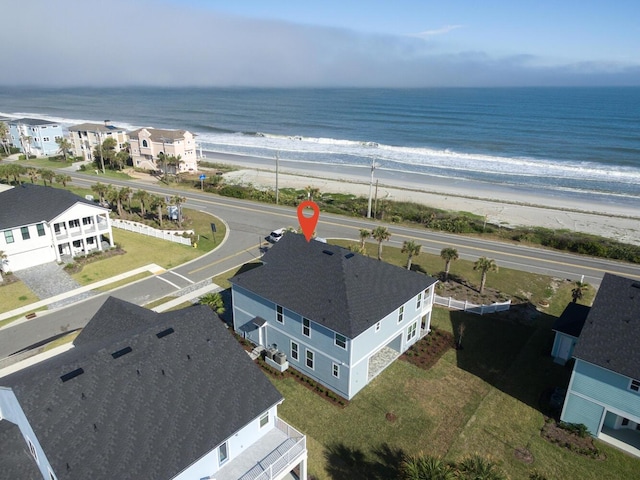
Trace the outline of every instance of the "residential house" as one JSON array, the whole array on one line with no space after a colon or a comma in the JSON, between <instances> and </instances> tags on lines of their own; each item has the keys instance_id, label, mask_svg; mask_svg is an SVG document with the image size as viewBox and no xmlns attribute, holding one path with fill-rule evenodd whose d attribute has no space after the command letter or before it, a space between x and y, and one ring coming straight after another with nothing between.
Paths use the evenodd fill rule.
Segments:
<instances>
[{"instance_id":1,"label":"residential house","mask_svg":"<svg viewBox=\"0 0 640 480\"><path fill-rule=\"evenodd\" d=\"M574 302L569 303L561 315L554 323L552 329L555 333L554 341L551 353L555 363L563 365L572 358L574 349L590 310L589 306L579 304Z\"/></svg>"},{"instance_id":2,"label":"residential house","mask_svg":"<svg viewBox=\"0 0 640 480\"><path fill-rule=\"evenodd\" d=\"M109 214L110 210L65 190L52 187L29 184L24 184L0 192L0 249L7 257L2 266L3 271L15 271L53 261L61 262L63 258L86 254L94 250L103 250L103 238L110 247L114 246L112 229Z\"/></svg>"},{"instance_id":3,"label":"residential house","mask_svg":"<svg viewBox=\"0 0 640 480\"><path fill-rule=\"evenodd\" d=\"M232 278L233 324L235 331L255 344L267 348L274 348L285 354L290 365L349 400L429 330L436 280L424 274L398 267L352 252L347 249L313 240L308 243L301 234L287 233L263 255L261 266L245 271Z\"/></svg>"},{"instance_id":4,"label":"residential house","mask_svg":"<svg viewBox=\"0 0 640 480\"><path fill-rule=\"evenodd\" d=\"M96 147L109 138L113 138L116 142L115 150L117 152L125 148L129 140L128 134L124 128L114 126L105 121L105 124L88 123L84 123L72 126L68 128L74 156L82 156L86 162L93 160L93 152Z\"/></svg>"},{"instance_id":5,"label":"residential house","mask_svg":"<svg viewBox=\"0 0 640 480\"><path fill-rule=\"evenodd\" d=\"M142 128L129 133L131 148L131 155L134 167L152 170L161 170L166 173L189 172L197 171L197 159L195 135L185 130L171 130L148 128ZM168 164L161 160L162 155L180 157L180 163L176 165Z\"/></svg>"},{"instance_id":6,"label":"residential house","mask_svg":"<svg viewBox=\"0 0 640 480\"><path fill-rule=\"evenodd\" d=\"M24 118L7 121L10 134L10 140L13 146L19 149L20 151L29 155L44 156L59 155L59 148L55 139L63 137L62 127L57 123L42 119Z\"/></svg>"},{"instance_id":7,"label":"residential house","mask_svg":"<svg viewBox=\"0 0 640 480\"><path fill-rule=\"evenodd\" d=\"M640 456L640 281L605 273L592 307L588 314L573 353L575 360L560 420L571 423L585 424L592 435Z\"/></svg>"},{"instance_id":8,"label":"residential house","mask_svg":"<svg viewBox=\"0 0 640 480\"><path fill-rule=\"evenodd\" d=\"M201 305L159 314L110 296L75 340L73 348L0 379L0 468L2 478L60 480L160 480L164 479L277 480L288 478L295 467L301 479L306 480L306 438L278 417L277 408L284 398L253 362L210 307Z\"/></svg>"}]
</instances>

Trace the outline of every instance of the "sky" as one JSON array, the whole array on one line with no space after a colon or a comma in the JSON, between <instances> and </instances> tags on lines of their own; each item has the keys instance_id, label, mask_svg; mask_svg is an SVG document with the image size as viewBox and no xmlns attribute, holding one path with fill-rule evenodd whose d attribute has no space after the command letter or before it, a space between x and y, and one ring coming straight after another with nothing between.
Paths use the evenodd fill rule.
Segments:
<instances>
[{"instance_id":1,"label":"sky","mask_svg":"<svg viewBox=\"0 0 640 480\"><path fill-rule=\"evenodd\" d=\"M124 0L14 0L3 5L0 38L3 49L0 85L77 86L122 86L357 87L449 87L640 85L640 2L636 0L603 1L599 0L438 0Z\"/></svg>"}]
</instances>

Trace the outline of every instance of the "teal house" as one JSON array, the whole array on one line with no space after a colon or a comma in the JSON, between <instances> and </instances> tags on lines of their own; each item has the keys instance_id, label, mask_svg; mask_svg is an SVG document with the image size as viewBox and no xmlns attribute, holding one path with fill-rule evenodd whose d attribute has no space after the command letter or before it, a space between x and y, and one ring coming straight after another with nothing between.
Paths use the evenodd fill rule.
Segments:
<instances>
[{"instance_id":1,"label":"teal house","mask_svg":"<svg viewBox=\"0 0 640 480\"><path fill-rule=\"evenodd\" d=\"M569 303L559 318L554 323L552 327L555 333L555 336L551 354L554 359L554 362L559 364L564 365L572 358L574 349L586 320L586 318L590 311L590 307L576 303Z\"/></svg>"},{"instance_id":2,"label":"teal house","mask_svg":"<svg viewBox=\"0 0 640 480\"><path fill-rule=\"evenodd\" d=\"M640 457L640 282L607 273L604 277L594 302L588 314L573 353L575 362L561 416L561 421L584 424L593 436L619 447Z\"/></svg>"}]
</instances>

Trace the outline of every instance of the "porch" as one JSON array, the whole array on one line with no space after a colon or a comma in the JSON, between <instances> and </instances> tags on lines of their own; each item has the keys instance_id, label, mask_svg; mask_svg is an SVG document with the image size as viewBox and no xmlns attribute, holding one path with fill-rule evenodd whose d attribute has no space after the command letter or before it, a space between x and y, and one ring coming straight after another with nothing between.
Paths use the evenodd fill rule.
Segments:
<instances>
[{"instance_id":1,"label":"porch","mask_svg":"<svg viewBox=\"0 0 640 480\"><path fill-rule=\"evenodd\" d=\"M400 354L402 339L402 332L399 335L371 356L368 361L368 383L379 374L398 358Z\"/></svg>"},{"instance_id":2,"label":"porch","mask_svg":"<svg viewBox=\"0 0 640 480\"><path fill-rule=\"evenodd\" d=\"M306 480L306 462L307 456L306 437L281 419L275 418L275 428L271 429L261 440L245 450L242 454L227 463L214 475L217 480L279 480L291 477L290 473L296 466L300 464L300 478Z\"/></svg>"},{"instance_id":3,"label":"porch","mask_svg":"<svg viewBox=\"0 0 640 480\"><path fill-rule=\"evenodd\" d=\"M636 457L640 457L640 430L623 428L616 429L603 425L602 429L597 438L615 447Z\"/></svg>"}]
</instances>

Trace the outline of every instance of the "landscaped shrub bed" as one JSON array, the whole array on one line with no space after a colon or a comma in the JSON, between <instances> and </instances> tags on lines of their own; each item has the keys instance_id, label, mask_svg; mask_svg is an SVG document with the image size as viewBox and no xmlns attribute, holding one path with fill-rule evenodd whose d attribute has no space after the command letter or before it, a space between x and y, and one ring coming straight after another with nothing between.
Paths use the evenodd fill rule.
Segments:
<instances>
[{"instance_id":1,"label":"landscaped shrub bed","mask_svg":"<svg viewBox=\"0 0 640 480\"><path fill-rule=\"evenodd\" d=\"M569 424L562 422L557 422L551 418L546 418L545 423L541 431L542 437L552 443L556 444L580 455L586 456L595 459L602 460L606 459L605 455L594 445L593 439L588 433L586 426L579 424Z\"/></svg>"},{"instance_id":2,"label":"landscaped shrub bed","mask_svg":"<svg viewBox=\"0 0 640 480\"><path fill-rule=\"evenodd\" d=\"M455 341L454 336L450 333L433 327L430 333L417 342L406 351L400 358L422 369L427 369L434 365L446 351L455 346Z\"/></svg>"}]
</instances>

